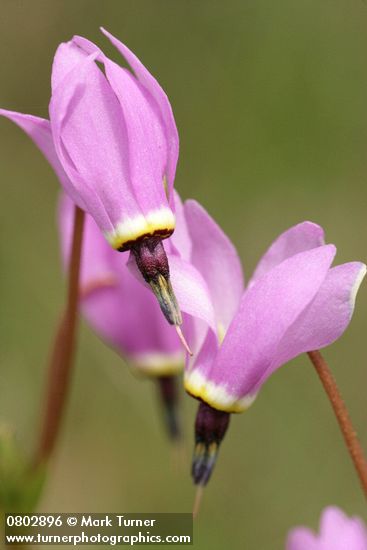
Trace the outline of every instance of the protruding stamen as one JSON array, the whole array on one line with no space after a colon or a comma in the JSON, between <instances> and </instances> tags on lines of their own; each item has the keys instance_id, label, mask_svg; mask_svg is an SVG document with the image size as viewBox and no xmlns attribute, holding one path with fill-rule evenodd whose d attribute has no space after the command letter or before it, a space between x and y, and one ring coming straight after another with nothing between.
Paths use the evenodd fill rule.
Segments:
<instances>
[{"instance_id":1,"label":"protruding stamen","mask_svg":"<svg viewBox=\"0 0 367 550\"><path fill-rule=\"evenodd\" d=\"M173 325L182 325L182 317L170 280L168 260L162 243L160 237L150 237L143 240L138 241L131 246L131 251L134 256L137 265L146 282L149 284L159 303L161 309L168 322Z\"/></svg>"},{"instance_id":2,"label":"protruding stamen","mask_svg":"<svg viewBox=\"0 0 367 550\"><path fill-rule=\"evenodd\" d=\"M219 448L219 444L213 441L207 445L202 442L197 443L195 448L192 466L192 476L195 484L205 486L208 482L212 474L217 458Z\"/></svg>"},{"instance_id":3,"label":"protruding stamen","mask_svg":"<svg viewBox=\"0 0 367 550\"><path fill-rule=\"evenodd\" d=\"M174 294L170 280L166 278L161 274L157 274L154 278L149 281L147 281L156 297L163 313L169 323L177 326L182 324L182 318L176 298Z\"/></svg>"},{"instance_id":4,"label":"protruding stamen","mask_svg":"<svg viewBox=\"0 0 367 550\"><path fill-rule=\"evenodd\" d=\"M176 325L175 328L180 339L185 349L190 356L193 356L193 353L190 348L184 336L180 327L181 326Z\"/></svg>"},{"instance_id":5,"label":"protruding stamen","mask_svg":"<svg viewBox=\"0 0 367 550\"><path fill-rule=\"evenodd\" d=\"M214 409L204 402L200 402L195 425L195 439L196 443L192 463L192 477L195 484L201 486L205 486L209 480L213 471L216 461L220 444L225 434L229 424L230 414L225 412Z\"/></svg>"},{"instance_id":6,"label":"protruding stamen","mask_svg":"<svg viewBox=\"0 0 367 550\"><path fill-rule=\"evenodd\" d=\"M202 499L204 491L204 486L200 485L197 488L196 492L195 497L193 508L193 519L196 519L197 515L198 515Z\"/></svg>"}]
</instances>

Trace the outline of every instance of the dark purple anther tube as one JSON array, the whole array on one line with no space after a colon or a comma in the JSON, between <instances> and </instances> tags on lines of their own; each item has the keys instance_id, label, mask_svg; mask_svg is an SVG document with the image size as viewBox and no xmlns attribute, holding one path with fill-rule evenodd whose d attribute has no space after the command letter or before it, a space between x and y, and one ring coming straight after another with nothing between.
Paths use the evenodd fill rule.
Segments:
<instances>
[{"instance_id":1,"label":"dark purple anther tube","mask_svg":"<svg viewBox=\"0 0 367 550\"><path fill-rule=\"evenodd\" d=\"M181 313L170 282L169 266L167 256L163 246L161 237L147 237L141 240L137 241L131 245L131 252L134 256L137 266L145 280L149 284L159 303L161 309L168 322L173 325L181 325L182 321Z\"/></svg>"},{"instance_id":2,"label":"dark purple anther tube","mask_svg":"<svg viewBox=\"0 0 367 550\"><path fill-rule=\"evenodd\" d=\"M228 427L230 419L230 414L213 408L204 402L200 402L198 410L195 425L195 448L192 463L192 476L195 484L205 486L209 480L215 464L220 444L224 437Z\"/></svg>"}]
</instances>

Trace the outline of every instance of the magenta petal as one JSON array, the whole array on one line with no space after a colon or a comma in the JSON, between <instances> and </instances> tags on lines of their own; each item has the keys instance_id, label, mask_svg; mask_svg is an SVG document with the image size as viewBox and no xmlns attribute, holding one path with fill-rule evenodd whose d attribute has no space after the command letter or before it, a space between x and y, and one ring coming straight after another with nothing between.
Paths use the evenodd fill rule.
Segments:
<instances>
[{"instance_id":1,"label":"magenta petal","mask_svg":"<svg viewBox=\"0 0 367 550\"><path fill-rule=\"evenodd\" d=\"M174 193L174 201L175 209L176 227L174 232L172 235L165 243L166 251L171 250L185 260L190 261L192 248L192 244L185 214L184 206L180 197L176 190Z\"/></svg>"},{"instance_id":2,"label":"magenta petal","mask_svg":"<svg viewBox=\"0 0 367 550\"><path fill-rule=\"evenodd\" d=\"M244 279L240 260L234 246L222 230L214 221L200 204L192 200L185 201L184 209L187 225L192 240L191 262L200 272L207 283L214 308L218 326L223 336L233 318L239 306L244 286Z\"/></svg>"},{"instance_id":3,"label":"magenta petal","mask_svg":"<svg viewBox=\"0 0 367 550\"><path fill-rule=\"evenodd\" d=\"M129 159L129 167L131 183L140 206L144 214L148 215L152 211L168 205L163 182L167 163L167 146L165 132L155 105L151 106L142 86L130 72L105 58L104 63L107 77L119 101L127 132Z\"/></svg>"},{"instance_id":4,"label":"magenta petal","mask_svg":"<svg viewBox=\"0 0 367 550\"><path fill-rule=\"evenodd\" d=\"M330 344L339 338L347 328L353 313L357 291L366 273L366 266L359 262L350 262L330 269L325 280L313 300L284 335L275 354L272 366L267 374L269 375L279 366L302 353L322 348Z\"/></svg>"},{"instance_id":5,"label":"magenta petal","mask_svg":"<svg viewBox=\"0 0 367 550\"><path fill-rule=\"evenodd\" d=\"M193 336L193 347L195 351L194 355L188 364L185 373L185 389L195 397L202 398L205 392L206 381L210 376L210 371L219 348L218 338L213 330L200 331L200 325L199 325L196 332ZM194 383L192 382L194 378Z\"/></svg>"},{"instance_id":6,"label":"magenta petal","mask_svg":"<svg viewBox=\"0 0 367 550\"><path fill-rule=\"evenodd\" d=\"M321 227L314 223L307 221L292 227L283 233L275 240L261 259L248 285L249 287L260 277L266 273L271 269L286 259L298 253L318 247L324 244L324 232Z\"/></svg>"},{"instance_id":7,"label":"magenta petal","mask_svg":"<svg viewBox=\"0 0 367 550\"><path fill-rule=\"evenodd\" d=\"M169 255L170 276L173 288L181 310L186 313L203 321L216 332L216 326L215 317L209 292L205 280L196 268L188 262L174 255Z\"/></svg>"},{"instance_id":8,"label":"magenta petal","mask_svg":"<svg viewBox=\"0 0 367 550\"><path fill-rule=\"evenodd\" d=\"M215 384L224 388L229 396L241 398L254 393L257 384L272 363L274 355L281 340L288 329L316 295L326 276L335 254L335 247L330 244L298 254L284 261L258 280L243 296L239 310L231 324L210 373L210 380Z\"/></svg>"},{"instance_id":9,"label":"magenta petal","mask_svg":"<svg viewBox=\"0 0 367 550\"><path fill-rule=\"evenodd\" d=\"M179 140L177 130L170 103L165 93L154 77L150 73L137 57L128 48L105 29L101 28L101 30L127 61L134 72L137 78L154 100L158 106L165 129L167 143L168 147L167 168L167 178L169 186L169 191L170 199L173 199L172 194L179 149Z\"/></svg>"},{"instance_id":10,"label":"magenta petal","mask_svg":"<svg viewBox=\"0 0 367 550\"><path fill-rule=\"evenodd\" d=\"M90 215L86 215L85 222L83 244L82 252L80 284L81 296L86 296L100 287L115 286L119 283L119 271L127 268L124 265L125 256L112 249L108 244L93 219ZM63 265L66 271L71 249L74 215L75 207L73 201L65 194L60 197L58 215L61 249Z\"/></svg>"},{"instance_id":11,"label":"magenta petal","mask_svg":"<svg viewBox=\"0 0 367 550\"><path fill-rule=\"evenodd\" d=\"M324 548L317 539L316 535L309 529L303 527L299 527L292 530L288 535L286 545L286 550L324 550Z\"/></svg>"},{"instance_id":12,"label":"magenta petal","mask_svg":"<svg viewBox=\"0 0 367 550\"><path fill-rule=\"evenodd\" d=\"M148 215L152 212L168 206L163 182L166 171L167 159L167 149L166 134L157 105L151 98L145 89L133 75L132 73L108 59L99 49L96 45L83 37L75 36L72 41L85 51L84 55L97 53L99 61L104 64L107 78L119 101L127 133L129 169L131 184L138 202L144 214Z\"/></svg>"},{"instance_id":13,"label":"magenta petal","mask_svg":"<svg viewBox=\"0 0 367 550\"><path fill-rule=\"evenodd\" d=\"M87 58L86 53L70 41L69 42L60 44L57 49L54 59L52 68L51 81L52 90L54 91L64 80L71 71Z\"/></svg>"},{"instance_id":14,"label":"magenta petal","mask_svg":"<svg viewBox=\"0 0 367 550\"><path fill-rule=\"evenodd\" d=\"M53 91L50 107L51 126L56 149L64 168L84 202L88 211L96 220L101 229L106 232L111 232L117 224L142 214L130 186L126 128L123 122L120 105L105 77L95 63L95 54L85 58L72 68ZM69 55L74 60L75 45L68 43L59 48L56 54L53 68L55 72L59 65L63 66L67 64Z\"/></svg>"},{"instance_id":15,"label":"magenta petal","mask_svg":"<svg viewBox=\"0 0 367 550\"><path fill-rule=\"evenodd\" d=\"M367 530L363 522L358 518L354 517L350 518L343 511L336 507L332 506L324 509L320 523L320 539L322 543L322 549L327 548L331 548L334 550L367 550Z\"/></svg>"},{"instance_id":16,"label":"magenta petal","mask_svg":"<svg viewBox=\"0 0 367 550\"><path fill-rule=\"evenodd\" d=\"M79 50L80 54L86 56L86 55L97 54L96 60L102 63L104 63L105 57L103 53L99 47L87 38L78 35L74 35L71 41L71 43Z\"/></svg>"},{"instance_id":17,"label":"magenta petal","mask_svg":"<svg viewBox=\"0 0 367 550\"><path fill-rule=\"evenodd\" d=\"M289 533L286 548L288 550L367 550L367 530L362 520L356 517L349 518L341 510L336 507L328 507L323 512L320 523L320 533L316 535L304 527L295 528Z\"/></svg>"},{"instance_id":18,"label":"magenta petal","mask_svg":"<svg viewBox=\"0 0 367 550\"><path fill-rule=\"evenodd\" d=\"M191 264L185 260L173 254L167 253L170 269L170 280L181 311L204 322L206 329L210 326L214 332L216 330L215 316L208 288L205 281L197 269ZM127 265L133 276L143 285L147 288L149 288L137 267L133 256L130 255Z\"/></svg>"},{"instance_id":19,"label":"magenta petal","mask_svg":"<svg viewBox=\"0 0 367 550\"><path fill-rule=\"evenodd\" d=\"M115 287L102 287L83 298L82 307L84 315L97 334L139 367L152 374L162 372L177 371L184 362L184 355L181 344L173 327L167 324L152 293L137 281L125 266L121 266L120 275L120 283Z\"/></svg>"},{"instance_id":20,"label":"magenta petal","mask_svg":"<svg viewBox=\"0 0 367 550\"><path fill-rule=\"evenodd\" d=\"M77 195L73 194L74 189L57 156L52 137L51 129L49 121L35 116L0 109L0 115L1 115L9 119L19 126L34 142L44 155L54 170L59 180L63 186L74 199L81 208L83 208L84 204Z\"/></svg>"},{"instance_id":21,"label":"magenta petal","mask_svg":"<svg viewBox=\"0 0 367 550\"><path fill-rule=\"evenodd\" d=\"M83 247L81 263L81 283L80 287L81 305L84 315L91 326L104 341L114 347L123 355L148 374L169 374L181 371L184 363L184 355L181 343L173 327L169 326L163 317L154 295L132 276L125 264L127 257L112 249L105 240L91 216L87 214L85 220ZM59 225L62 255L65 269L67 266L70 250L74 211L74 203L65 195L61 197L59 211Z\"/></svg>"}]
</instances>

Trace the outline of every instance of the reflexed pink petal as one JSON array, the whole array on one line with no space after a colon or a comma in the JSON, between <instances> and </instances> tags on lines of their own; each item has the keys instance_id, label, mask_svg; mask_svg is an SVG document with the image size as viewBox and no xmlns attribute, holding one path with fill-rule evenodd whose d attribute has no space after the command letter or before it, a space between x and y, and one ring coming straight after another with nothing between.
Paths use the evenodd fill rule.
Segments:
<instances>
[{"instance_id":1,"label":"reflexed pink petal","mask_svg":"<svg viewBox=\"0 0 367 550\"><path fill-rule=\"evenodd\" d=\"M266 378L279 366L302 353L322 348L329 345L341 336L349 324L353 313L357 291L366 273L366 266L359 262L350 262L330 269L325 280L313 300L297 319L284 335L274 356L273 363L266 374Z\"/></svg>"},{"instance_id":2,"label":"reflexed pink petal","mask_svg":"<svg viewBox=\"0 0 367 550\"><path fill-rule=\"evenodd\" d=\"M205 379L208 377L217 353L219 349L219 343L215 333L211 330L207 330L205 334L202 331L201 336L203 342L199 349L201 350L196 354L194 356L192 360L192 365L190 365L190 370L199 372L201 376Z\"/></svg>"},{"instance_id":3,"label":"reflexed pink petal","mask_svg":"<svg viewBox=\"0 0 367 550\"><path fill-rule=\"evenodd\" d=\"M279 343L288 329L316 295L326 276L335 254L335 246L328 245L298 254L284 261L258 280L257 284L247 291L242 298L240 308L228 330L227 334L218 353L210 374L210 380L216 384L226 387L228 394L242 397L252 393L258 382L271 364Z\"/></svg>"},{"instance_id":4,"label":"reflexed pink petal","mask_svg":"<svg viewBox=\"0 0 367 550\"><path fill-rule=\"evenodd\" d=\"M165 93L154 77L150 73L136 56L126 46L107 31L102 28L102 32L106 35L114 46L118 49L121 54L129 64L139 81L149 93L156 103L159 109L165 129L168 150L167 165L167 178L169 186L169 193L171 201L173 202L172 192L178 156L179 146L179 142L177 130L170 103Z\"/></svg>"},{"instance_id":5,"label":"reflexed pink petal","mask_svg":"<svg viewBox=\"0 0 367 550\"><path fill-rule=\"evenodd\" d=\"M216 332L215 317L207 285L203 278L193 265L181 258L175 255L168 254L170 270L170 277L173 289L181 311L197 318L205 323L206 327L210 327ZM137 267L131 254L127 264L131 273L140 283L149 288Z\"/></svg>"},{"instance_id":6,"label":"reflexed pink petal","mask_svg":"<svg viewBox=\"0 0 367 550\"><path fill-rule=\"evenodd\" d=\"M156 102L152 102L145 89L130 72L108 59L95 44L82 37L75 36L72 41L84 50L84 55L98 52L98 60L104 64L107 78L111 85L120 103L122 114L126 127L128 143L129 170L131 182L139 204L145 214L168 205L163 182L166 171L167 159L167 145L165 131Z\"/></svg>"},{"instance_id":7,"label":"reflexed pink petal","mask_svg":"<svg viewBox=\"0 0 367 550\"><path fill-rule=\"evenodd\" d=\"M216 330L215 319L214 313L207 285L204 279L195 267L188 262L174 255L170 255L169 258L170 273L172 285L181 310L182 311L203 321L214 330Z\"/></svg>"},{"instance_id":8,"label":"reflexed pink petal","mask_svg":"<svg viewBox=\"0 0 367 550\"><path fill-rule=\"evenodd\" d=\"M191 236L190 236L185 215L184 206L178 193L174 191L175 216L176 220L176 227L174 232L170 238L165 241L165 247L168 253L170 252L175 253L185 260L190 261L192 248Z\"/></svg>"},{"instance_id":9,"label":"reflexed pink petal","mask_svg":"<svg viewBox=\"0 0 367 550\"><path fill-rule=\"evenodd\" d=\"M318 225L307 221L292 227L283 233L275 240L261 259L247 287L250 287L260 277L266 273L271 269L286 259L298 253L315 248L324 244L324 230Z\"/></svg>"},{"instance_id":10,"label":"reflexed pink petal","mask_svg":"<svg viewBox=\"0 0 367 550\"><path fill-rule=\"evenodd\" d=\"M130 72L120 67L106 58L104 61L107 77L120 103L127 133L128 144L130 177L137 201L144 214L168 205L163 182L167 163L167 146L165 132L156 108L151 106L141 85Z\"/></svg>"},{"instance_id":11,"label":"reflexed pink petal","mask_svg":"<svg viewBox=\"0 0 367 550\"><path fill-rule=\"evenodd\" d=\"M75 45L70 41L66 43L62 43L59 45L55 55L52 68L51 81L52 90L54 91L63 81L69 73L81 63L86 60L87 56L85 52Z\"/></svg>"},{"instance_id":12,"label":"reflexed pink petal","mask_svg":"<svg viewBox=\"0 0 367 550\"><path fill-rule=\"evenodd\" d=\"M123 122L120 105L105 77L95 63L95 54L84 59L66 74L61 85L54 88L50 106L50 113L53 136L58 155L77 191L82 197L88 210L93 216L103 231L112 231L114 226L127 217L132 218L142 213L130 187L126 129ZM75 46L69 43L59 48L55 57L53 72L60 65L64 64L69 51L74 52Z\"/></svg>"},{"instance_id":13,"label":"reflexed pink petal","mask_svg":"<svg viewBox=\"0 0 367 550\"><path fill-rule=\"evenodd\" d=\"M49 121L35 116L0 109L0 115L1 115L9 119L19 126L33 141L42 152L54 170L64 188L66 189L71 196L73 193L74 189L59 160L55 150ZM75 201L82 209L84 205L79 196L75 194L74 195Z\"/></svg>"},{"instance_id":14,"label":"reflexed pink petal","mask_svg":"<svg viewBox=\"0 0 367 550\"><path fill-rule=\"evenodd\" d=\"M87 38L77 35L72 37L71 43L80 51L81 55L86 55L97 54L96 61L103 63L105 59L105 56L99 47Z\"/></svg>"},{"instance_id":15,"label":"reflexed pink petal","mask_svg":"<svg viewBox=\"0 0 367 550\"><path fill-rule=\"evenodd\" d=\"M185 338L188 343L193 355L192 356L186 355L186 366L190 369L198 367L197 359L199 354L201 354L203 345L209 333L211 334L214 339L216 347L218 347L218 340L217 335L212 328L208 327L208 323L201 319L185 314L183 328Z\"/></svg>"},{"instance_id":16,"label":"reflexed pink petal","mask_svg":"<svg viewBox=\"0 0 367 550\"><path fill-rule=\"evenodd\" d=\"M241 263L234 246L222 230L198 202L191 200L187 200L184 206L186 221L192 241L191 262L200 272L208 286L218 325L223 332L227 329L238 308L243 291L244 281Z\"/></svg>"}]
</instances>

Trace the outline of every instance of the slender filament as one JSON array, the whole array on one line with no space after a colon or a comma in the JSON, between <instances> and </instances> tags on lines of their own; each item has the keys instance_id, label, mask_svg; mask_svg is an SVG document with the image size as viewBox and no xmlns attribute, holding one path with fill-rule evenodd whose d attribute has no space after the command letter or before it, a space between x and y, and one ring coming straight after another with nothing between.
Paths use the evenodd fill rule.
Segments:
<instances>
[{"instance_id":1,"label":"slender filament","mask_svg":"<svg viewBox=\"0 0 367 550\"><path fill-rule=\"evenodd\" d=\"M185 349L190 356L193 356L193 353L190 348L183 334L180 326L176 325L175 324L175 328L180 339Z\"/></svg>"},{"instance_id":2,"label":"slender filament","mask_svg":"<svg viewBox=\"0 0 367 550\"><path fill-rule=\"evenodd\" d=\"M197 488L194 501L193 510L193 520L194 518L195 520L198 515L200 508L203 495L204 491L204 486L198 484Z\"/></svg>"}]
</instances>

